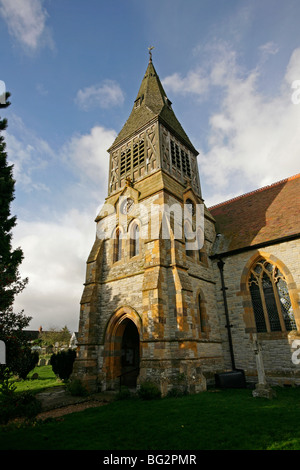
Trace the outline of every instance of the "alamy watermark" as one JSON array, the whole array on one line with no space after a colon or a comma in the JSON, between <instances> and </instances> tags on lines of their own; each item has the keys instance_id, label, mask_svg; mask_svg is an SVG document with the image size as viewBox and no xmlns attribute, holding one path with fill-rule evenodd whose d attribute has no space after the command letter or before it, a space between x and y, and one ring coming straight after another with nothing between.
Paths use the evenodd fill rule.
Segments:
<instances>
[{"instance_id":1,"label":"alamy watermark","mask_svg":"<svg viewBox=\"0 0 300 470\"><path fill-rule=\"evenodd\" d=\"M293 364L298 365L300 364L300 340L294 340L292 344L292 349L297 349L293 352L292 356L292 360Z\"/></svg>"},{"instance_id":2,"label":"alamy watermark","mask_svg":"<svg viewBox=\"0 0 300 470\"><path fill-rule=\"evenodd\" d=\"M131 228L131 223L133 220L138 223L140 239L174 239L185 240L187 250L199 250L203 247L204 241L204 204L183 204L175 203L170 206L166 204L157 204L153 203L149 206L142 203L134 204L130 211L128 209L128 198L122 195L119 199L119 211L117 212L114 205L107 203L103 205L98 218L97 231L97 238L106 240L120 238L125 239L129 238L133 239L135 235Z\"/></svg>"},{"instance_id":3,"label":"alamy watermark","mask_svg":"<svg viewBox=\"0 0 300 470\"><path fill-rule=\"evenodd\" d=\"M293 104L300 104L300 80L294 80L291 86L295 90L292 95L291 100Z\"/></svg>"}]
</instances>

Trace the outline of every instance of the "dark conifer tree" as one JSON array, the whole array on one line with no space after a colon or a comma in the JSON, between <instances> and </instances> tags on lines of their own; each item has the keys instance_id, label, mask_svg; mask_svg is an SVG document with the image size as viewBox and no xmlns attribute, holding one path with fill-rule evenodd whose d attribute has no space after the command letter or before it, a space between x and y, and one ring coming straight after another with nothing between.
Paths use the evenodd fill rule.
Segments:
<instances>
[{"instance_id":1,"label":"dark conifer tree","mask_svg":"<svg viewBox=\"0 0 300 470\"><path fill-rule=\"evenodd\" d=\"M6 145L3 134L7 126L7 119L0 118L0 340L4 341L6 348L6 365L12 372L16 372L16 364L19 362L22 350L26 347L25 339L22 330L27 327L32 318L25 316L24 312L16 313L13 310L13 304L16 295L23 291L29 279L21 279L19 271L19 267L23 259L23 253L21 248L12 249L12 230L16 225L16 216L11 216L11 204L14 199L15 185L15 181L13 178L13 165L9 165L7 160ZM11 104L7 100L10 94L6 92L6 100L5 104L0 104L0 108L6 108ZM0 378L3 367L0 367Z\"/></svg>"}]
</instances>

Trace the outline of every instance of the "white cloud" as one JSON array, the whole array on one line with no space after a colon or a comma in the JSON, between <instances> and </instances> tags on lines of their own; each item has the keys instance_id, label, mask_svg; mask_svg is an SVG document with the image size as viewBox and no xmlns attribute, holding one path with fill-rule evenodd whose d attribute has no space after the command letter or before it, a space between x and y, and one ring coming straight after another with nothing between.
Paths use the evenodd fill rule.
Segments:
<instances>
[{"instance_id":1,"label":"white cloud","mask_svg":"<svg viewBox=\"0 0 300 470\"><path fill-rule=\"evenodd\" d=\"M46 141L38 137L25 126L21 118L12 113L9 122L10 126L9 127L10 130L5 132L5 138L9 163L14 164L14 177L17 181L24 191L28 192L34 189L41 190L50 190L44 183L36 180L36 172L47 168L50 159L54 158L54 153Z\"/></svg>"},{"instance_id":2,"label":"white cloud","mask_svg":"<svg viewBox=\"0 0 300 470\"><path fill-rule=\"evenodd\" d=\"M53 190L53 207L41 197L39 202L41 209L35 215L31 214L33 220L18 218L13 234L14 246L21 246L24 253L24 259L20 267L21 277L29 277L29 283L21 294L15 299L15 311L24 310L26 315L33 317L29 328L36 329L41 325L46 329L53 326L62 327L66 324L72 330L77 330L79 318L80 300L85 279L86 261L96 235L95 217L98 212L98 206L102 205L107 194L107 180L109 161L107 150L117 135L115 131L96 126L87 134L73 136L58 153L58 157L52 164L62 163L69 171L58 194ZM33 145L22 148L22 144L15 136L10 136L10 150L16 158L16 167L18 178L22 180L24 172L27 185L38 184L37 175L31 182L31 173L24 171L33 161ZM36 140L35 145L39 144L48 150L45 142ZM43 213L48 215L43 221ZM50 190L53 182L49 181Z\"/></svg>"},{"instance_id":3,"label":"white cloud","mask_svg":"<svg viewBox=\"0 0 300 470\"><path fill-rule=\"evenodd\" d=\"M41 324L45 330L52 326L62 327L66 324L72 330L77 330L79 317L80 299L82 294L85 273L86 261L95 236L95 223L88 212L81 212L73 209L64 215L59 217L55 220L42 222L18 220L18 224L14 231L14 246L21 246L25 257L19 271L22 277L29 277L29 282L23 292L17 296L14 304L15 312L24 309L25 314L33 317L29 327L36 330Z\"/></svg>"},{"instance_id":4,"label":"white cloud","mask_svg":"<svg viewBox=\"0 0 300 470\"><path fill-rule=\"evenodd\" d=\"M28 52L32 52L38 49L42 45L47 45L53 48L53 42L48 27L46 26L47 14L46 10L43 8L41 0L0 0L0 14L7 23L9 32L24 48Z\"/></svg>"},{"instance_id":5,"label":"white cloud","mask_svg":"<svg viewBox=\"0 0 300 470\"><path fill-rule=\"evenodd\" d=\"M115 131L99 126L94 126L88 134L78 134L73 136L64 146L60 154L76 174L82 185L88 189L89 198L97 201L97 206L106 197L108 181L107 181L109 166L109 155L107 151L113 142L117 135Z\"/></svg>"},{"instance_id":6,"label":"white cloud","mask_svg":"<svg viewBox=\"0 0 300 470\"><path fill-rule=\"evenodd\" d=\"M108 108L111 106L119 106L123 104L124 100L124 95L118 83L112 80L104 80L100 85L94 85L90 86L78 91L76 96L75 101L80 108L84 110L87 110L94 107Z\"/></svg>"},{"instance_id":7,"label":"white cloud","mask_svg":"<svg viewBox=\"0 0 300 470\"><path fill-rule=\"evenodd\" d=\"M246 70L240 66L235 50L228 50L226 54L221 54L222 46L217 48L205 71L201 70L200 78L209 84L207 94L212 99L215 93L219 100L217 108L210 116L207 140L207 150L201 150L198 159L201 177L205 182L207 188L211 188L211 192L203 195L208 205L221 202L216 200L216 191L226 199L299 173L299 159L300 137L299 129L300 115L300 105L292 104L292 82L300 78L300 48L293 51L282 80L282 85L273 96L261 90L259 81L264 69L265 60L251 70ZM187 78L193 74L189 72L185 80L176 80L178 88L173 86L172 92L187 93ZM266 53L277 53L274 43L267 43L261 49ZM189 92L197 96L204 91L200 82L197 90L191 87ZM164 80L166 86L173 81L169 78Z\"/></svg>"},{"instance_id":8,"label":"white cloud","mask_svg":"<svg viewBox=\"0 0 300 470\"><path fill-rule=\"evenodd\" d=\"M191 71L184 77L177 73L167 77L162 81L163 86L170 91L176 93L184 95L189 94L203 95L208 89L208 77L203 76L203 71L200 67L195 70Z\"/></svg>"},{"instance_id":9,"label":"white cloud","mask_svg":"<svg viewBox=\"0 0 300 470\"><path fill-rule=\"evenodd\" d=\"M270 41L260 46L259 50L264 54L262 55L274 55L278 53L279 49L278 45L272 41Z\"/></svg>"},{"instance_id":10,"label":"white cloud","mask_svg":"<svg viewBox=\"0 0 300 470\"><path fill-rule=\"evenodd\" d=\"M287 67L285 76L285 80L288 86L291 86L292 82L296 80L300 80L300 47L296 49L295 49L292 54L289 63Z\"/></svg>"},{"instance_id":11,"label":"white cloud","mask_svg":"<svg viewBox=\"0 0 300 470\"><path fill-rule=\"evenodd\" d=\"M81 207L87 204L97 206L101 203L100 199L105 200L108 182L109 156L107 150L117 136L116 131L99 126L95 126L87 134L75 134L60 148L53 150L47 142L34 134L31 130L26 127L21 118L12 113L9 119L9 132L5 131L5 138L9 163L14 165L13 173L19 189L27 193L31 193L35 190L51 192L57 201L59 197L66 211L80 202ZM58 177L62 184L58 184Z\"/></svg>"}]
</instances>

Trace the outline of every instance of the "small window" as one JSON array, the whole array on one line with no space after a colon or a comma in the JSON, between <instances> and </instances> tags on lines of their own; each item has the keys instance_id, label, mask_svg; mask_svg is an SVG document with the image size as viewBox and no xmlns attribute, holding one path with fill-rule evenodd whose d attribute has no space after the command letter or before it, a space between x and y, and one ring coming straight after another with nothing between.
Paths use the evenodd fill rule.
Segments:
<instances>
[{"instance_id":1,"label":"small window","mask_svg":"<svg viewBox=\"0 0 300 470\"><path fill-rule=\"evenodd\" d=\"M206 329L205 328L205 313L204 302L200 294L198 296L198 309L199 319L200 329L201 333L205 333Z\"/></svg>"},{"instance_id":2,"label":"small window","mask_svg":"<svg viewBox=\"0 0 300 470\"><path fill-rule=\"evenodd\" d=\"M138 255L140 251L140 242L139 225L136 223L134 223L132 230L130 242L131 242L131 251L130 249L131 255L132 257Z\"/></svg>"},{"instance_id":3,"label":"small window","mask_svg":"<svg viewBox=\"0 0 300 470\"><path fill-rule=\"evenodd\" d=\"M117 229L116 232L114 241L113 256L113 261L116 262L122 259L122 237L119 229Z\"/></svg>"},{"instance_id":4,"label":"small window","mask_svg":"<svg viewBox=\"0 0 300 470\"><path fill-rule=\"evenodd\" d=\"M199 250L198 251L198 258L199 262L205 264L206 266L207 262L207 257L205 251L205 249L203 248Z\"/></svg>"},{"instance_id":5,"label":"small window","mask_svg":"<svg viewBox=\"0 0 300 470\"><path fill-rule=\"evenodd\" d=\"M278 268L264 259L261 259L251 268L248 282L254 314L257 332L265 332L286 331L297 330L292 306L285 278Z\"/></svg>"},{"instance_id":6,"label":"small window","mask_svg":"<svg viewBox=\"0 0 300 470\"><path fill-rule=\"evenodd\" d=\"M145 95L143 95L139 97L135 100L134 105L135 108L141 107L140 106L143 100L144 96Z\"/></svg>"},{"instance_id":7,"label":"small window","mask_svg":"<svg viewBox=\"0 0 300 470\"><path fill-rule=\"evenodd\" d=\"M198 261L203 264L207 266L208 266L208 262L207 255L205 250L204 241L204 233L200 230L198 230L197 233L197 239L198 257Z\"/></svg>"},{"instance_id":8,"label":"small window","mask_svg":"<svg viewBox=\"0 0 300 470\"><path fill-rule=\"evenodd\" d=\"M185 203L190 214L193 216L195 215L195 206L194 202L190 199L187 199L185 202Z\"/></svg>"},{"instance_id":9,"label":"small window","mask_svg":"<svg viewBox=\"0 0 300 470\"><path fill-rule=\"evenodd\" d=\"M195 240L195 235L191 228L190 229L189 224L185 223L184 227L185 245L186 255L190 257L193 257L194 255L194 250L190 249L189 245L192 245Z\"/></svg>"}]
</instances>

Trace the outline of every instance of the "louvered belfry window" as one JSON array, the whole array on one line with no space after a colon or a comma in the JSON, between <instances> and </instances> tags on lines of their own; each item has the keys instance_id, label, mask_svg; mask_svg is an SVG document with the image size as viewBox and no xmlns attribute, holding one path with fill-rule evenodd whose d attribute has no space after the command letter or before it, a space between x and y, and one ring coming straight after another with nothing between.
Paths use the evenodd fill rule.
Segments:
<instances>
[{"instance_id":1,"label":"louvered belfry window","mask_svg":"<svg viewBox=\"0 0 300 470\"><path fill-rule=\"evenodd\" d=\"M284 276L277 267L266 260L262 258L251 268L248 282L254 314L257 332L264 332L287 331L296 330L296 324L286 281Z\"/></svg>"},{"instance_id":2,"label":"louvered belfry window","mask_svg":"<svg viewBox=\"0 0 300 470\"><path fill-rule=\"evenodd\" d=\"M133 147L133 168L135 168L144 163L145 158L144 157L145 150L144 145L144 140L140 140L139 142L134 144Z\"/></svg>"},{"instance_id":3,"label":"louvered belfry window","mask_svg":"<svg viewBox=\"0 0 300 470\"><path fill-rule=\"evenodd\" d=\"M189 177L187 178L191 178L191 171L190 162L188 154L184 150L180 148L178 144L172 140L170 141L171 155L171 159L173 167L176 167L177 169L182 171L183 175Z\"/></svg>"},{"instance_id":4,"label":"louvered belfry window","mask_svg":"<svg viewBox=\"0 0 300 470\"><path fill-rule=\"evenodd\" d=\"M130 145L126 150L121 152L120 159L120 176L129 175L132 170L144 164L145 158L145 143L143 138L138 142L133 144L132 150Z\"/></svg>"},{"instance_id":5,"label":"louvered belfry window","mask_svg":"<svg viewBox=\"0 0 300 470\"><path fill-rule=\"evenodd\" d=\"M120 172L121 176L127 174L131 169L131 150L129 147L127 150L121 153L120 168Z\"/></svg>"}]
</instances>

